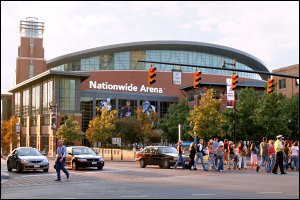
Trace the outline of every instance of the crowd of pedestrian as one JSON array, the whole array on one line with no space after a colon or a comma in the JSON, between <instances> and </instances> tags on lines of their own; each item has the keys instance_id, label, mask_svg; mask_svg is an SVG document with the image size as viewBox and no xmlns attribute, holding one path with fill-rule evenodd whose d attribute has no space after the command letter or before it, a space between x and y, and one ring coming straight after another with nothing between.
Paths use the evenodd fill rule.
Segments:
<instances>
[{"instance_id":1,"label":"crowd of pedestrian","mask_svg":"<svg viewBox=\"0 0 300 200\"><path fill-rule=\"evenodd\" d=\"M234 169L247 169L247 156L249 153L247 148L243 141L239 141L238 146L231 141L226 140L218 142L218 138L214 138L214 140L209 140L207 147L204 144L203 138L199 140L199 144L191 143L189 150L189 156L191 160L190 170L197 170L197 163L200 158L203 169L208 172L210 168L220 172L225 171L223 162L226 162L227 166L227 170ZM278 165L279 166L281 174L285 174L288 169L299 171L299 143L295 141L292 145L289 141L282 142L283 138L282 135L278 135L276 141L272 140L268 141L265 136L259 146L252 142L250 149L251 161L251 169L255 169L258 173L260 169L265 163L265 168L267 172L277 174ZM182 141L179 141L177 148L179 159L173 168L176 169L181 162L184 170L185 168L185 164L182 156L183 152L182 145ZM204 156L207 156L209 160L207 165L204 164ZM258 162L258 155L261 155L261 163Z\"/></svg>"}]
</instances>

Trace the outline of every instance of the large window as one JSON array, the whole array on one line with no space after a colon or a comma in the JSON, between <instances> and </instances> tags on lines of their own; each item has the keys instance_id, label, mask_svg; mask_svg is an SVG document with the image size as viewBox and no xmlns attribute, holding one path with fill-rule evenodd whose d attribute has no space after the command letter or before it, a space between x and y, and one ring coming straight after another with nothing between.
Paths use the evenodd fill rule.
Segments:
<instances>
[{"instance_id":1,"label":"large window","mask_svg":"<svg viewBox=\"0 0 300 200\"><path fill-rule=\"evenodd\" d=\"M92 120L93 116L93 97L81 97L81 103L80 108L81 106L82 120L82 131L85 132L88 127L89 121Z\"/></svg>"},{"instance_id":2,"label":"large window","mask_svg":"<svg viewBox=\"0 0 300 200\"><path fill-rule=\"evenodd\" d=\"M40 86L38 85L32 87L32 97L31 114L31 126L36 126L37 124L37 114L39 114L40 110Z\"/></svg>"},{"instance_id":3,"label":"large window","mask_svg":"<svg viewBox=\"0 0 300 200\"><path fill-rule=\"evenodd\" d=\"M286 89L286 79L281 79L283 80L279 80L279 89Z\"/></svg>"},{"instance_id":4,"label":"large window","mask_svg":"<svg viewBox=\"0 0 300 200\"><path fill-rule=\"evenodd\" d=\"M25 128L27 125L26 115L27 117L29 114L29 89L25 89L27 90L23 90L22 99L23 99L22 103L23 101L22 108L22 124Z\"/></svg>"},{"instance_id":5,"label":"large window","mask_svg":"<svg viewBox=\"0 0 300 200\"><path fill-rule=\"evenodd\" d=\"M218 89L213 89L214 91L214 97L217 101L220 97L220 90Z\"/></svg>"},{"instance_id":6,"label":"large window","mask_svg":"<svg viewBox=\"0 0 300 200\"><path fill-rule=\"evenodd\" d=\"M14 113L16 117L20 116L21 112L20 114L20 105L21 107L20 98L20 92L18 92L14 94Z\"/></svg>"},{"instance_id":7,"label":"large window","mask_svg":"<svg viewBox=\"0 0 300 200\"><path fill-rule=\"evenodd\" d=\"M34 74L34 66L32 65L30 65L30 71L29 78L32 78Z\"/></svg>"},{"instance_id":8,"label":"large window","mask_svg":"<svg viewBox=\"0 0 300 200\"><path fill-rule=\"evenodd\" d=\"M295 79L296 81L295 80L296 84L296 87L299 87L299 79Z\"/></svg>"},{"instance_id":9,"label":"large window","mask_svg":"<svg viewBox=\"0 0 300 200\"><path fill-rule=\"evenodd\" d=\"M50 80L44 81L43 84L42 93L43 95L42 100L43 98L42 105L42 124L43 126L48 125L50 125L50 105L52 105L53 93L53 82L51 78Z\"/></svg>"},{"instance_id":10,"label":"large window","mask_svg":"<svg viewBox=\"0 0 300 200\"><path fill-rule=\"evenodd\" d=\"M66 63L62 65L52 68L52 70L67 71L73 71L110 70L117 69L132 70L144 70L150 68L150 63L142 63L137 60L150 60L160 62L178 63L187 64L207 66L219 67L221 68L223 60L227 63L233 64L234 63L233 59L225 57L199 52L186 51L166 50L143 50L137 51L120 52L112 54L107 54L83 59L70 63ZM232 72L228 71L212 69L201 69L201 73L217 74L226 75L230 76ZM261 80L261 77L257 74L242 72L237 72L237 75L241 77L256 79ZM251 66L248 66L243 63L236 61L236 69L252 70ZM155 65L158 70L163 70L170 71L175 66L171 65ZM193 72L193 68L189 67L182 66L181 69L185 72ZM231 65L227 65L228 68L232 67Z\"/></svg>"},{"instance_id":11,"label":"large window","mask_svg":"<svg viewBox=\"0 0 300 200\"><path fill-rule=\"evenodd\" d=\"M61 78L60 81L60 86L59 105L59 109L62 110L75 110L75 80L71 79L65 79Z\"/></svg>"}]
</instances>

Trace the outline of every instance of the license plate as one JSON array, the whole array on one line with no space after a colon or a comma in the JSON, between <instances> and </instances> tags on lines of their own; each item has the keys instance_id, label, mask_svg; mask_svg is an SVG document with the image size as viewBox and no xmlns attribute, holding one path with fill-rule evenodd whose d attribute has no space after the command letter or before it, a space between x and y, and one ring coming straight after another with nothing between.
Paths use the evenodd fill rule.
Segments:
<instances>
[{"instance_id":1,"label":"license plate","mask_svg":"<svg viewBox=\"0 0 300 200\"><path fill-rule=\"evenodd\" d=\"M97 162L92 162L92 164L97 164Z\"/></svg>"},{"instance_id":2,"label":"license plate","mask_svg":"<svg viewBox=\"0 0 300 200\"><path fill-rule=\"evenodd\" d=\"M188 165L189 163L189 161L185 161L185 164Z\"/></svg>"},{"instance_id":3,"label":"license plate","mask_svg":"<svg viewBox=\"0 0 300 200\"><path fill-rule=\"evenodd\" d=\"M35 164L34 167L35 168L39 168L41 166L39 164Z\"/></svg>"}]
</instances>

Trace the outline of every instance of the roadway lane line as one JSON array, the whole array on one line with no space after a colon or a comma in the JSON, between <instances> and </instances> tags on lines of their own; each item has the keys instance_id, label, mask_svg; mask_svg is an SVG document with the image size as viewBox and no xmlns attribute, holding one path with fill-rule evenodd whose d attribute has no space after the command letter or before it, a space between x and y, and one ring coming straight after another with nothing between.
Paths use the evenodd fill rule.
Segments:
<instances>
[{"instance_id":1,"label":"roadway lane line","mask_svg":"<svg viewBox=\"0 0 300 200\"><path fill-rule=\"evenodd\" d=\"M215 194L191 194L192 196L201 195L217 195Z\"/></svg>"},{"instance_id":2,"label":"roadway lane line","mask_svg":"<svg viewBox=\"0 0 300 200\"><path fill-rule=\"evenodd\" d=\"M282 194L282 192L257 192L257 194Z\"/></svg>"},{"instance_id":3,"label":"roadway lane line","mask_svg":"<svg viewBox=\"0 0 300 200\"><path fill-rule=\"evenodd\" d=\"M111 171L104 171L90 172L83 172L86 173L112 173L125 171L127 170L113 170Z\"/></svg>"},{"instance_id":4,"label":"roadway lane line","mask_svg":"<svg viewBox=\"0 0 300 200\"><path fill-rule=\"evenodd\" d=\"M120 196L123 198L142 198L142 197L146 198L148 196Z\"/></svg>"},{"instance_id":5,"label":"roadway lane line","mask_svg":"<svg viewBox=\"0 0 300 200\"><path fill-rule=\"evenodd\" d=\"M56 174L43 174L39 175L24 175L20 177L24 177L37 176L45 176L54 175L58 175Z\"/></svg>"}]
</instances>

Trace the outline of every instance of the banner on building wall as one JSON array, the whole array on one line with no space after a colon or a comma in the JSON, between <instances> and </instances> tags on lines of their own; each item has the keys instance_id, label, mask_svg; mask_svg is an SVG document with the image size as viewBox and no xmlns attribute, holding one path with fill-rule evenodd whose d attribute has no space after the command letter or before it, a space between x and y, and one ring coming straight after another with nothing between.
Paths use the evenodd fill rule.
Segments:
<instances>
[{"instance_id":1,"label":"banner on building wall","mask_svg":"<svg viewBox=\"0 0 300 200\"><path fill-rule=\"evenodd\" d=\"M234 104L234 91L231 90L231 79L229 78L226 79L227 87L227 108L233 108Z\"/></svg>"},{"instance_id":2,"label":"banner on building wall","mask_svg":"<svg viewBox=\"0 0 300 200\"><path fill-rule=\"evenodd\" d=\"M51 128L52 130L56 130L56 114L52 114L51 123Z\"/></svg>"},{"instance_id":3,"label":"banner on building wall","mask_svg":"<svg viewBox=\"0 0 300 200\"><path fill-rule=\"evenodd\" d=\"M20 135L20 123L16 123L16 135Z\"/></svg>"}]
</instances>

